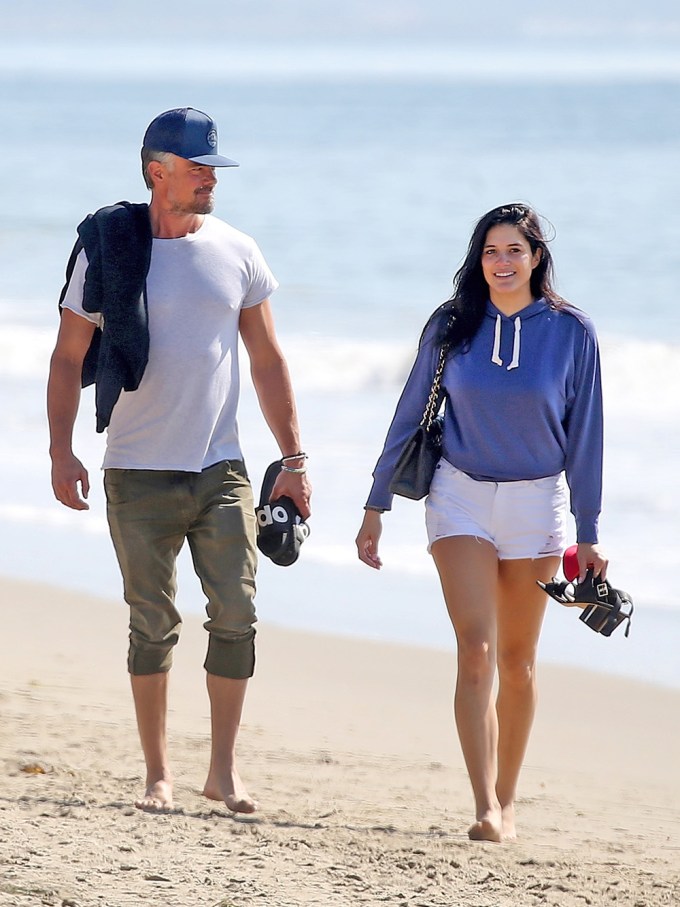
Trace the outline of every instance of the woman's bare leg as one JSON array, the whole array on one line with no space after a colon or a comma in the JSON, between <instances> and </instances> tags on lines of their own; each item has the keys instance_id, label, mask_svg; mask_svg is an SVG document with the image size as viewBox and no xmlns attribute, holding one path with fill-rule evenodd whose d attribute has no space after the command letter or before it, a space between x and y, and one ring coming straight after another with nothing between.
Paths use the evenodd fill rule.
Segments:
<instances>
[{"instance_id":1,"label":"woman's bare leg","mask_svg":"<svg viewBox=\"0 0 680 907\"><path fill-rule=\"evenodd\" d=\"M535 580L546 582L557 572L559 557L546 557L538 559L504 560L499 564L497 657L498 663L499 683L496 707L498 719L498 776L496 791L503 815L503 839L516 838L514 807L519 776L535 714L537 696L536 677L536 661L538 642L546 606L547 597Z\"/></svg>"},{"instance_id":2,"label":"woman's bare leg","mask_svg":"<svg viewBox=\"0 0 680 907\"><path fill-rule=\"evenodd\" d=\"M460 741L475 799L476 819L467 832L472 840L500 841L502 834L502 812L496 792L498 729L496 710L493 701L493 687L496 664L496 603L498 563L496 549L487 541L468 536L439 539L432 546L432 552L440 577L448 611L456 634L458 651L458 670L454 706L455 717Z\"/></svg>"}]
</instances>

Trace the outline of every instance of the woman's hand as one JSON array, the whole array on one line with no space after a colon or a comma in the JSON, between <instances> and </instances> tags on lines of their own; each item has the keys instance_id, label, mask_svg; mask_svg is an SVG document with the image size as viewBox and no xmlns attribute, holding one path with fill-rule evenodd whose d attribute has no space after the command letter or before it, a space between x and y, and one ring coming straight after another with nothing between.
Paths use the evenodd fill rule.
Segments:
<instances>
[{"instance_id":1,"label":"woman's hand","mask_svg":"<svg viewBox=\"0 0 680 907\"><path fill-rule=\"evenodd\" d=\"M370 510L366 510L362 524L356 539L358 554L359 559L367 565L376 569L380 569L382 565L381 560L378 555L378 547L380 538L382 531L382 524L381 515L378 511Z\"/></svg>"},{"instance_id":2,"label":"woman's hand","mask_svg":"<svg viewBox=\"0 0 680 907\"><path fill-rule=\"evenodd\" d=\"M579 543L577 547L577 558L579 569L579 574L578 581L582 582L585 578L588 568L592 567L595 579L599 576L602 580L606 579L608 560L602 552L597 544L587 543Z\"/></svg>"}]
</instances>

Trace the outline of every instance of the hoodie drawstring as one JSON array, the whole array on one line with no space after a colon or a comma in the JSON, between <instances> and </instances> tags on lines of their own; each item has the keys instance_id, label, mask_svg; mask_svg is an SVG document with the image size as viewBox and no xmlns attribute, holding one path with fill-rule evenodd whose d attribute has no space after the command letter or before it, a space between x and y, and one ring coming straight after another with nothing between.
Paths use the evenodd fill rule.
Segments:
<instances>
[{"instance_id":1,"label":"hoodie drawstring","mask_svg":"<svg viewBox=\"0 0 680 907\"><path fill-rule=\"evenodd\" d=\"M515 319L514 324L513 353L511 363L508 365L507 370L511 370L516 368L519 366L520 346L521 318L518 315Z\"/></svg>"},{"instance_id":2,"label":"hoodie drawstring","mask_svg":"<svg viewBox=\"0 0 680 907\"><path fill-rule=\"evenodd\" d=\"M492 353L491 362L499 366L503 366L503 362L500 356L501 326L501 317L499 313L496 319L493 350Z\"/></svg>"},{"instance_id":3,"label":"hoodie drawstring","mask_svg":"<svg viewBox=\"0 0 680 907\"><path fill-rule=\"evenodd\" d=\"M518 315L514 321L514 330L512 359L510 363L507 367L508 371L519 367L520 361L520 346L521 319ZM491 359L493 363L499 366L503 366L503 361L500 357L500 351L502 319L499 313L496 318L493 349Z\"/></svg>"}]
</instances>

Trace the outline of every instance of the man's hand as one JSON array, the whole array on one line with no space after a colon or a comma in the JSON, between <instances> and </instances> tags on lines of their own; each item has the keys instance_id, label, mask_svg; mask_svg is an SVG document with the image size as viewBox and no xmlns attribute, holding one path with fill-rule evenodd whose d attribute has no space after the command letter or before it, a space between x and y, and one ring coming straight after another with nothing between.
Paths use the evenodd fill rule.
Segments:
<instances>
[{"instance_id":1,"label":"man's hand","mask_svg":"<svg viewBox=\"0 0 680 907\"><path fill-rule=\"evenodd\" d=\"M54 458L52 465L52 487L56 498L64 505L75 510L88 510L90 505L86 502L90 488L88 472L79 459L71 454L65 457ZM79 492L79 485L82 492L82 498Z\"/></svg>"},{"instance_id":2,"label":"man's hand","mask_svg":"<svg viewBox=\"0 0 680 907\"><path fill-rule=\"evenodd\" d=\"M54 352L51 358L47 394L47 410L50 433L50 454L52 462L52 485L55 496L63 505L75 510L86 510L90 508L86 501L90 488L88 473L84 466L72 453L72 438L80 397L82 366L95 329L95 324L66 309L62 312L60 327Z\"/></svg>"},{"instance_id":3,"label":"man's hand","mask_svg":"<svg viewBox=\"0 0 680 907\"><path fill-rule=\"evenodd\" d=\"M275 482L270 499L275 500L282 496L286 496L293 500L303 520L307 520L311 514L310 502L312 490L306 474L297 474L281 470Z\"/></svg>"}]
</instances>

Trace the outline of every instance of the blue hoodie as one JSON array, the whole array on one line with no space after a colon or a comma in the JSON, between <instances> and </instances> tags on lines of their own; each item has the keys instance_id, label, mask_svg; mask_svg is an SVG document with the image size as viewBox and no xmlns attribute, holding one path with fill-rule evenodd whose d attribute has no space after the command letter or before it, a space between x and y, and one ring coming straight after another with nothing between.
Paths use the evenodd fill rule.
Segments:
<instances>
[{"instance_id":1,"label":"blue hoodie","mask_svg":"<svg viewBox=\"0 0 680 907\"><path fill-rule=\"evenodd\" d=\"M597 543L602 489L603 424L599 354L595 330L588 316L571 306L555 309L541 298L509 318L488 301L483 323L468 348L457 352L448 359L442 376L445 404L442 456L451 464L477 480L499 482L536 479L566 472L579 542ZM373 474L374 480L367 505L389 511L393 499L388 489L396 460L406 440L421 420L439 355L436 337L439 323L434 318L424 333L415 362L401 396L380 457Z\"/></svg>"}]
</instances>

